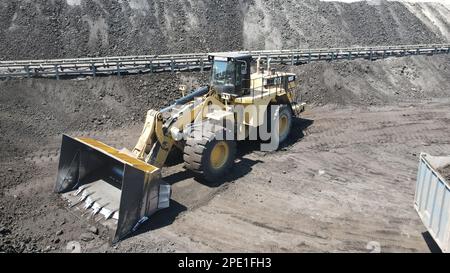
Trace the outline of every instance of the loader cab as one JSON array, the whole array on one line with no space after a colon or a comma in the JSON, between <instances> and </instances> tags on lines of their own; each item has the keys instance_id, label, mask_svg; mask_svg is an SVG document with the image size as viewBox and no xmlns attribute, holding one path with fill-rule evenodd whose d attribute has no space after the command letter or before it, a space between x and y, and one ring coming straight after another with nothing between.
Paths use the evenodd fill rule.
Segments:
<instances>
[{"instance_id":1,"label":"loader cab","mask_svg":"<svg viewBox=\"0 0 450 273\"><path fill-rule=\"evenodd\" d=\"M209 55L208 59L212 64L211 86L220 94L227 94L234 97L239 97L248 93L249 93L250 85L251 62L252 58L250 54L228 53L216 53L218 54Z\"/></svg>"}]
</instances>

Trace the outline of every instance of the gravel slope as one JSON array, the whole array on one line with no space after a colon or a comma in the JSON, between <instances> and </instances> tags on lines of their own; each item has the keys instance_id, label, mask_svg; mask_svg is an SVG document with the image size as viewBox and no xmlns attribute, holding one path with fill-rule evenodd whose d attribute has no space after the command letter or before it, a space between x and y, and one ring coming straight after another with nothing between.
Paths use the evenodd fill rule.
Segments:
<instances>
[{"instance_id":1,"label":"gravel slope","mask_svg":"<svg viewBox=\"0 0 450 273\"><path fill-rule=\"evenodd\" d=\"M381 1L376 5L365 2L346 3L334 2L323 2L316 0L292 1L269 0L191 1L133 0L129 1L107 0L94 1L90 0L68 1L64 0L46 1L13 0L0 2L0 59L49 58L143 54L181 53L246 49L258 49L368 45L435 43L449 41L449 8L437 3L425 3L417 4Z\"/></svg>"}]
</instances>

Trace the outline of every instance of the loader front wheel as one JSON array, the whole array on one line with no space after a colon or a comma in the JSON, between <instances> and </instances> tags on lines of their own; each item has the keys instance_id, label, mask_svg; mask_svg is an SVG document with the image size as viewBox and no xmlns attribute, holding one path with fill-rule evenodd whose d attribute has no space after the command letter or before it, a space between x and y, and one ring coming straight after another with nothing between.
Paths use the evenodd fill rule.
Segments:
<instances>
[{"instance_id":1,"label":"loader front wheel","mask_svg":"<svg viewBox=\"0 0 450 273\"><path fill-rule=\"evenodd\" d=\"M227 171L230 170L234 163L236 152L236 142L233 140L218 140L216 133L209 132L204 134L201 138L196 138L194 133L186 140L186 144L184 150L184 160L186 169L190 170L201 175L209 182L213 182L220 181L225 176Z\"/></svg>"}]
</instances>

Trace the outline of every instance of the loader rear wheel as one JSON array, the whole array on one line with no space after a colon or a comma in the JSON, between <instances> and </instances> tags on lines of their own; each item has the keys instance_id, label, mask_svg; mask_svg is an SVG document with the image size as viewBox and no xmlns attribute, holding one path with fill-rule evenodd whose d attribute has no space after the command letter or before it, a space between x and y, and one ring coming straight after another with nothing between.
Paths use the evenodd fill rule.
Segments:
<instances>
[{"instance_id":1,"label":"loader rear wheel","mask_svg":"<svg viewBox=\"0 0 450 273\"><path fill-rule=\"evenodd\" d=\"M279 145L280 144L286 141L289 136L290 133L292 128L293 116L291 108L287 105L279 105L278 116L278 128L273 128L278 130L279 141ZM271 105L268 106L267 117L267 128L271 133L272 125L272 117L273 119Z\"/></svg>"},{"instance_id":2,"label":"loader rear wheel","mask_svg":"<svg viewBox=\"0 0 450 273\"><path fill-rule=\"evenodd\" d=\"M279 138L279 142L281 143L285 142L289 135L292 127L292 112L290 108L286 105L282 105L279 110L279 124L278 128Z\"/></svg>"},{"instance_id":3,"label":"loader rear wheel","mask_svg":"<svg viewBox=\"0 0 450 273\"><path fill-rule=\"evenodd\" d=\"M209 182L213 182L221 180L234 163L236 152L236 142L233 140L217 140L217 134L212 132L206 132L201 139L194 138L195 134L191 134L186 141L183 158L187 169L201 175Z\"/></svg>"}]
</instances>

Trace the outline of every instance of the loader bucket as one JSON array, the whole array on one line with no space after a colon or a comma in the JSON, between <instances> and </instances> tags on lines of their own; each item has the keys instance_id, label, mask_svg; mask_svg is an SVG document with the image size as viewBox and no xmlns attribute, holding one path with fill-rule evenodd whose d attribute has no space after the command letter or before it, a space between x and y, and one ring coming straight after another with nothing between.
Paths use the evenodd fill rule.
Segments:
<instances>
[{"instance_id":1,"label":"loader bucket","mask_svg":"<svg viewBox=\"0 0 450 273\"><path fill-rule=\"evenodd\" d=\"M62 193L64 198L69 202L70 206L80 208L91 212L93 217L102 218L107 226L112 227L114 244L136 230L138 226L158 210L169 206L170 186L161 180L160 169L144 162L95 140L88 138L73 138L63 134L57 178L55 189L56 193Z\"/></svg>"}]
</instances>

